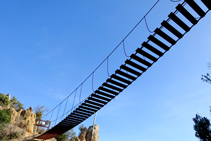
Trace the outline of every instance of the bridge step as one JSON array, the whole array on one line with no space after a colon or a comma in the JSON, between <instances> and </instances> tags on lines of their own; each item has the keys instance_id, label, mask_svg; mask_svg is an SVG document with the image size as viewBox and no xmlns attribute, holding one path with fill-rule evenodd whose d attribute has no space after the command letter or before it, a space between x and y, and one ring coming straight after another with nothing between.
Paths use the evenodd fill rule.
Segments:
<instances>
[{"instance_id":1,"label":"bridge step","mask_svg":"<svg viewBox=\"0 0 211 141\"><path fill-rule=\"evenodd\" d=\"M147 65L145 66L150 67L152 64L145 60L141 58L134 54L133 53L130 57L135 60L143 64L143 65ZM140 72L139 74L141 74Z\"/></svg>"},{"instance_id":2,"label":"bridge step","mask_svg":"<svg viewBox=\"0 0 211 141\"><path fill-rule=\"evenodd\" d=\"M182 33L181 33L177 30L171 25L166 21L164 21L160 24L167 29L176 36L180 39L183 37Z\"/></svg>"},{"instance_id":3,"label":"bridge step","mask_svg":"<svg viewBox=\"0 0 211 141\"><path fill-rule=\"evenodd\" d=\"M193 10L197 13L198 13L199 16L204 17L206 13L197 5L195 1L191 0L185 0L190 7L192 7ZM208 1L210 0L205 0Z\"/></svg>"},{"instance_id":4,"label":"bridge step","mask_svg":"<svg viewBox=\"0 0 211 141\"><path fill-rule=\"evenodd\" d=\"M191 29L180 19L173 13L172 12L169 14L169 18L170 18L176 23L184 30L187 32Z\"/></svg>"},{"instance_id":5,"label":"bridge step","mask_svg":"<svg viewBox=\"0 0 211 141\"><path fill-rule=\"evenodd\" d=\"M132 83L132 82L123 78L113 74L112 73L111 78L113 78L119 81L126 83L128 85Z\"/></svg>"},{"instance_id":6,"label":"bridge step","mask_svg":"<svg viewBox=\"0 0 211 141\"><path fill-rule=\"evenodd\" d=\"M103 96L108 97L112 99L116 96L112 95L111 95L98 90L94 92Z\"/></svg>"},{"instance_id":7,"label":"bridge step","mask_svg":"<svg viewBox=\"0 0 211 141\"><path fill-rule=\"evenodd\" d=\"M99 109L94 109L87 107L83 106L79 106L79 108L86 109L86 110L95 112Z\"/></svg>"},{"instance_id":8,"label":"bridge step","mask_svg":"<svg viewBox=\"0 0 211 141\"><path fill-rule=\"evenodd\" d=\"M141 73L128 67L124 65L122 65L121 64L120 69L126 70L126 71L131 73L137 76L140 76L141 74Z\"/></svg>"},{"instance_id":9,"label":"bridge step","mask_svg":"<svg viewBox=\"0 0 211 141\"><path fill-rule=\"evenodd\" d=\"M143 72L146 71L146 68L143 67L135 63L130 60L126 60L125 63L130 65L131 66L132 66L137 69L138 69Z\"/></svg>"},{"instance_id":10,"label":"bridge step","mask_svg":"<svg viewBox=\"0 0 211 141\"><path fill-rule=\"evenodd\" d=\"M197 24L198 20L197 22L196 18L193 17L180 3L176 8L179 12L185 16L193 25Z\"/></svg>"},{"instance_id":11,"label":"bridge step","mask_svg":"<svg viewBox=\"0 0 211 141\"><path fill-rule=\"evenodd\" d=\"M162 52L152 46L146 42L143 42L142 45L144 47L151 51L159 56L162 56L164 54Z\"/></svg>"},{"instance_id":12,"label":"bridge step","mask_svg":"<svg viewBox=\"0 0 211 141\"><path fill-rule=\"evenodd\" d=\"M109 84L107 83L103 83L102 86L104 86L117 91L120 92L122 92L123 89L117 87Z\"/></svg>"},{"instance_id":13,"label":"bridge step","mask_svg":"<svg viewBox=\"0 0 211 141\"><path fill-rule=\"evenodd\" d=\"M177 42L176 41L164 32L158 28L156 28L156 30L154 32L159 35L167 41L173 45Z\"/></svg>"},{"instance_id":14,"label":"bridge step","mask_svg":"<svg viewBox=\"0 0 211 141\"><path fill-rule=\"evenodd\" d=\"M97 89L110 93L111 94L118 95L119 93L115 91L113 91L104 87L100 87Z\"/></svg>"},{"instance_id":15,"label":"bridge step","mask_svg":"<svg viewBox=\"0 0 211 141\"><path fill-rule=\"evenodd\" d=\"M124 72L120 70L116 70L115 73L120 74L120 75L125 77L134 81L134 80L137 78L133 76ZM121 90L122 92L122 89Z\"/></svg>"},{"instance_id":16,"label":"bridge step","mask_svg":"<svg viewBox=\"0 0 211 141\"><path fill-rule=\"evenodd\" d=\"M169 50L169 47L156 38L153 36L151 35L147 38L162 48L167 51Z\"/></svg>"},{"instance_id":17,"label":"bridge step","mask_svg":"<svg viewBox=\"0 0 211 141\"><path fill-rule=\"evenodd\" d=\"M211 10L211 1L209 0L202 0L202 1L209 10Z\"/></svg>"}]
</instances>

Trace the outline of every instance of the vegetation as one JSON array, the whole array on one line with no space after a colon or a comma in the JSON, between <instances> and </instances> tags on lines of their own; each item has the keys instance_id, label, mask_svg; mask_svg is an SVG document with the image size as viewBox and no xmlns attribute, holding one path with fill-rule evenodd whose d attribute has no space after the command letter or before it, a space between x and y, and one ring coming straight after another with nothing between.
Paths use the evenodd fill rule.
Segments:
<instances>
[{"instance_id":1,"label":"vegetation","mask_svg":"<svg viewBox=\"0 0 211 141\"><path fill-rule=\"evenodd\" d=\"M199 115L197 113L195 118L193 118L194 124L195 122L194 129L196 132L195 131L195 136L199 138L200 140L201 141L211 141L211 129L210 122L206 117L202 117Z\"/></svg>"},{"instance_id":2,"label":"vegetation","mask_svg":"<svg viewBox=\"0 0 211 141\"><path fill-rule=\"evenodd\" d=\"M60 135L56 137L55 137L57 141L68 141L68 135L65 133L64 133Z\"/></svg>"},{"instance_id":3,"label":"vegetation","mask_svg":"<svg viewBox=\"0 0 211 141\"><path fill-rule=\"evenodd\" d=\"M74 138L76 134L74 131L74 129L73 129L69 130L69 131L58 136L56 138L57 141L68 141L70 139Z\"/></svg>"},{"instance_id":4,"label":"vegetation","mask_svg":"<svg viewBox=\"0 0 211 141\"><path fill-rule=\"evenodd\" d=\"M88 130L87 129L83 124L79 126L79 129L80 131L78 135L80 135L82 131Z\"/></svg>"},{"instance_id":5,"label":"vegetation","mask_svg":"<svg viewBox=\"0 0 211 141\"><path fill-rule=\"evenodd\" d=\"M38 106L35 108L36 120L36 121L41 120L42 117L44 113L48 111L48 108L42 105L43 106Z\"/></svg>"},{"instance_id":6,"label":"vegetation","mask_svg":"<svg viewBox=\"0 0 211 141\"><path fill-rule=\"evenodd\" d=\"M2 93L0 93L0 105L4 107L8 106L10 103L10 101L8 96Z\"/></svg>"},{"instance_id":7,"label":"vegetation","mask_svg":"<svg viewBox=\"0 0 211 141\"><path fill-rule=\"evenodd\" d=\"M79 130L82 131L86 128L83 124L79 126Z\"/></svg>"},{"instance_id":8,"label":"vegetation","mask_svg":"<svg viewBox=\"0 0 211 141\"><path fill-rule=\"evenodd\" d=\"M0 110L0 124L3 123L10 123L10 121L11 111L9 110Z\"/></svg>"},{"instance_id":9,"label":"vegetation","mask_svg":"<svg viewBox=\"0 0 211 141\"><path fill-rule=\"evenodd\" d=\"M25 132L25 130L24 129L18 130L13 126L8 124L7 123L2 131L0 131L0 140L2 141L6 141L12 139L20 138Z\"/></svg>"},{"instance_id":10,"label":"vegetation","mask_svg":"<svg viewBox=\"0 0 211 141\"><path fill-rule=\"evenodd\" d=\"M11 107L12 107L17 110L17 111L21 109L24 110L23 104L19 101L18 101L16 97L12 96L14 97L10 100L11 104L10 103Z\"/></svg>"},{"instance_id":11,"label":"vegetation","mask_svg":"<svg viewBox=\"0 0 211 141\"><path fill-rule=\"evenodd\" d=\"M195 136L201 140L199 141L211 141L211 125L209 119L205 118L207 117L202 117L199 115L197 113L195 118L193 118L194 124ZM211 78L208 72L206 75L202 75L201 80L203 81L211 84ZM209 66L207 67L211 68L211 63L207 65ZM210 111L211 113L211 108Z\"/></svg>"},{"instance_id":12,"label":"vegetation","mask_svg":"<svg viewBox=\"0 0 211 141\"><path fill-rule=\"evenodd\" d=\"M0 110L0 131L2 131L5 126L5 124L10 123L10 121L11 111L7 110Z\"/></svg>"},{"instance_id":13,"label":"vegetation","mask_svg":"<svg viewBox=\"0 0 211 141\"><path fill-rule=\"evenodd\" d=\"M202 75L201 80L203 81L211 84L211 77L208 72L206 75ZM208 68L211 68L211 63L208 63Z\"/></svg>"},{"instance_id":14,"label":"vegetation","mask_svg":"<svg viewBox=\"0 0 211 141\"><path fill-rule=\"evenodd\" d=\"M9 110L0 110L0 139L1 141L5 141L9 139L12 139L19 138L23 133L17 131L12 128L11 128L9 124L11 120L10 121L11 111Z\"/></svg>"}]
</instances>

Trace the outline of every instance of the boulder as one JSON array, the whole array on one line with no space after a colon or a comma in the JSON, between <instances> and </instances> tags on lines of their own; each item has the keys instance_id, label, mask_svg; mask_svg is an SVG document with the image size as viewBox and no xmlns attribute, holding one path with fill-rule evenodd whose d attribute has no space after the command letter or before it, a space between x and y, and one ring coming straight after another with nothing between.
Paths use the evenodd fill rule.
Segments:
<instances>
[{"instance_id":1,"label":"boulder","mask_svg":"<svg viewBox=\"0 0 211 141\"><path fill-rule=\"evenodd\" d=\"M99 129L99 125L95 124L94 127L92 141L98 141L99 139L99 134L98 136ZM90 126L87 131L86 137L86 141L91 141L92 132L93 126Z\"/></svg>"}]
</instances>

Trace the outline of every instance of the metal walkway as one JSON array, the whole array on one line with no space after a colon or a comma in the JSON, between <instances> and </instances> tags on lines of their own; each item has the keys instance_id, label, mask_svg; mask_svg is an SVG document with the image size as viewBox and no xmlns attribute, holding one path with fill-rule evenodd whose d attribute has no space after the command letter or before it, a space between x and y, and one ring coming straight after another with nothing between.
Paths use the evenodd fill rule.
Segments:
<instances>
[{"instance_id":1,"label":"metal walkway","mask_svg":"<svg viewBox=\"0 0 211 141\"><path fill-rule=\"evenodd\" d=\"M73 128L81 123L103 107L125 89L134 81L139 77L150 67L162 56L195 25L197 24L199 20L205 16L207 12L211 9L211 0L201 0L203 5L208 9L205 11L193 0L186 0L181 4L176 5L176 11L168 15L168 19L162 22L160 27L154 30L154 34L149 36L147 41L142 42L142 47L137 49L135 53L130 56L130 59L127 59L124 64L120 66L120 68L115 71L115 74L113 74L93 93L71 113L64 119L54 127L43 134L37 137L37 139L49 139L57 136ZM194 17L188 9L193 9L198 16L198 18ZM182 18L176 15L180 12L183 16ZM186 21L189 21L189 25L185 23L183 19L186 19ZM177 25L171 24L172 21ZM152 46L151 43L155 44L155 46ZM166 44L162 43L166 41ZM161 36L162 38L157 39ZM189 8L184 8L187 6Z\"/></svg>"}]
</instances>

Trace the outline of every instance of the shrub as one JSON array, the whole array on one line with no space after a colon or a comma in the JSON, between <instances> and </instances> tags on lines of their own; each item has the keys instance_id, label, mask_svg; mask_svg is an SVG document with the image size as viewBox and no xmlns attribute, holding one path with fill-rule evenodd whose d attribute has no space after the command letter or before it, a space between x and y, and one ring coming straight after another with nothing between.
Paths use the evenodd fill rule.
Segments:
<instances>
[{"instance_id":1,"label":"shrub","mask_svg":"<svg viewBox=\"0 0 211 141\"><path fill-rule=\"evenodd\" d=\"M14 127L14 126L7 124L5 124L5 126L1 132L0 133L0 140L2 141L6 141L11 139L15 139L21 137L23 135L24 135L25 130L21 129L21 130Z\"/></svg>"},{"instance_id":2,"label":"shrub","mask_svg":"<svg viewBox=\"0 0 211 141\"><path fill-rule=\"evenodd\" d=\"M7 136L8 139L14 139L18 138L22 136L22 133L17 131L14 131L9 134Z\"/></svg>"},{"instance_id":3,"label":"shrub","mask_svg":"<svg viewBox=\"0 0 211 141\"><path fill-rule=\"evenodd\" d=\"M48 110L48 108L44 106L38 106L36 107L35 107L36 121L41 120L43 113L47 112Z\"/></svg>"},{"instance_id":4,"label":"shrub","mask_svg":"<svg viewBox=\"0 0 211 141\"><path fill-rule=\"evenodd\" d=\"M0 93L0 105L3 106L8 106L10 103L9 97L8 96L3 94L4 93Z\"/></svg>"},{"instance_id":5,"label":"shrub","mask_svg":"<svg viewBox=\"0 0 211 141\"><path fill-rule=\"evenodd\" d=\"M68 138L73 138L76 134L74 131L74 129L72 129L68 131L67 132L60 135L56 137L57 141L67 141L70 139Z\"/></svg>"},{"instance_id":6,"label":"shrub","mask_svg":"<svg viewBox=\"0 0 211 141\"><path fill-rule=\"evenodd\" d=\"M17 100L17 98L13 96L14 97L10 100L11 102L11 107L12 107L17 110L17 111L21 109L24 110L23 104L21 102Z\"/></svg>"},{"instance_id":7,"label":"shrub","mask_svg":"<svg viewBox=\"0 0 211 141\"><path fill-rule=\"evenodd\" d=\"M11 111L7 110L0 110L0 131L3 131L4 128L6 123L10 123L10 121Z\"/></svg>"},{"instance_id":8,"label":"shrub","mask_svg":"<svg viewBox=\"0 0 211 141\"><path fill-rule=\"evenodd\" d=\"M10 121L11 111L9 110L0 110L0 124L3 123L10 123Z\"/></svg>"},{"instance_id":9,"label":"shrub","mask_svg":"<svg viewBox=\"0 0 211 141\"><path fill-rule=\"evenodd\" d=\"M57 141L68 141L68 135L65 133L64 133L60 135L56 137L55 137Z\"/></svg>"}]
</instances>

